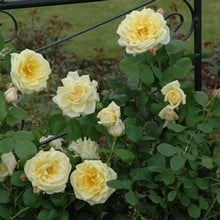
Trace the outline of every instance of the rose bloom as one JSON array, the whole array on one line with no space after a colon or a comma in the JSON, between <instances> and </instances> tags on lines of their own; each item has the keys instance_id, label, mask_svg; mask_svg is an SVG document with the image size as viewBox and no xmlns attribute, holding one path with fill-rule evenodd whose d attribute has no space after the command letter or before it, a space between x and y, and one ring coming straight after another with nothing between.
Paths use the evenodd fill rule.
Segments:
<instances>
[{"instance_id":1,"label":"rose bloom","mask_svg":"<svg viewBox=\"0 0 220 220\"><path fill-rule=\"evenodd\" d=\"M155 47L159 44L163 44L164 45L168 44L170 40L170 36L169 29L164 18L162 14L153 10L148 8L148 9L144 8L143 10L139 11L134 11L127 15L125 19L122 21L117 30L117 33L120 37L118 41L119 45L126 47L126 53L136 55L150 50Z\"/></svg>"},{"instance_id":2,"label":"rose bloom","mask_svg":"<svg viewBox=\"0 0 220 220\"><path fill-rule=\"evenodd\" d=\"M179 118L178 116L173 109L173 107L169 105L165 106L159 113L159 116L160 118L165 120L164 128L165 127L166 127L168 123L175 123L175 121Z\"/></svg>"},{"instance_id":3,"label":"rose bloom","mask_svg":"<svg viewBox=\"0 0 220 220\"><path fill-rule=\"evenodd\" d=\"M66 184L68 180L69 174L71 170L71 166L69 158L63 153L59 151L55 151L52 147L50 151L39 151L34 157L27 161L24 167L24 171L29 181L31 181L33 188L37 187L40 190L48 194L63 192L66 186Z\"/></svg>"},{"instance_id":4,"label":"rose bloom","mask_svg":"<svg viewBox=\"0 0 220 220\"><path fill-rule=\"evenodd\" d=\"M20 91L25 94L31 94L34 92L38 92L44 89L47 85L47 81L51 72L50 66L47 60L43 58L44 57L40 54L28 49L24 49L20 54L16 53L12 53L11 56L11 73L10 71L12 81L16 88Z\"/></svg>"},{"instance_id":5,"label":"rose bloom","mask_svg":"<svg viewBox=\"0 0 220 220\"><path fill-rule=\"evenodd\" d=\"M119 119L118 125L117 123L115 126L113 126L108 128L108 130L109 134L110 134L115 137L118 137L122 135L125 129L125 128L124 124L121 119Z\"/></svg>"},{"instance_id":6,"label":"rose bloom","mask_svg":"<svg viewBox=\"0 0 220 220\"><path fill-rule=\"evenodd\" d=\"M99 96L97 92L97 81L93 80L94 81L90 81L89 75L87 75L79 76L77 71L73 72L69 72L67 76L67 77L62 80L63 85L62 87L58 87L57 91L57 95L53 98L53 100L59 107L63 112L63 114L68 116L71 117L77 117L81 115L87 115L95 112L96 104L97 101L99 101Z\"/></svg>"},{"instance_id":7,"label":"rose bloom","mask_svg":"<svg viewBox=\"0 0 220 220\"><path fill-rule=\"evenodd\" d=\"M4 92L5 99L7 103L13 103L17 101L17 89L15 87L11 87Z\"/></svg>"},{"instance_id":8,"label":"rose bloom","mask_svg":"<svg viewBox=\"0 0 220 220\"><path fill-rule=\"evenodd\" d=\"M13 153L11 152L7 153L2 154L1 158L0 167L0 182L3 182L8 176L12 175L17 164L16 158L15 157Z\"/></svg>"},{"instance_id":9,"label":"rose bloom","mask_svg":"<svg viewBox=\"0 0 220 220\"><path fill-rule=\"evenodd\" d=\"M105 163L103 163L99 160L86 160L82 163L77 165L75 170L71 173L70 180L71 184L73 187L76 198L83 200L87 202L91 205L100 204L105 203L107 200L115 190L115 189L109 187L107 184L108 181L117 179L117 175L112 168L108 167Z\"/></svg>"},{"instance_id":10,"label":"rose bloom","mask_svg":"<svg viewBox=\"0 0 220 220\"><path fill-rule=\"evenodd\" d=\"M178 80L174 80L176 81L171 82L164 86L161 90L162 94L165 95L164 100L164 101L168 101L170 105L174 108L178 107L181 103L184 104L186 104L186 96L183 91L180 87L180 84Z\"/></svg>"},{"instance_id":11,"label":"rose bloom","mask_svg":"<svg viewBox=\"0 0 220 220\"><path fill-rule=\"evenodd\" d=\"M97 151L98 151L98 144L96 142L92 141L89 138L88 141L85 137L83 141L81 138L76 141L74 141L70 144L68 148L70 151L74 151L75 154L80 156L83 160L88 159L100 159L99 155Z\"/></svg>"},{"instance_id":12,"label":"rose bloom","mask_svg":"<svg viewBox=\"0 0 220 220\"><path fill-rule=\"evenodd\" d=\"M117 125L119 121L121 115L120 108L113 100L107 107L102 109L97 115L98 120L99 119L98 123L101 124L106 127L109 127Z\"/></svg>"}]
</instances>

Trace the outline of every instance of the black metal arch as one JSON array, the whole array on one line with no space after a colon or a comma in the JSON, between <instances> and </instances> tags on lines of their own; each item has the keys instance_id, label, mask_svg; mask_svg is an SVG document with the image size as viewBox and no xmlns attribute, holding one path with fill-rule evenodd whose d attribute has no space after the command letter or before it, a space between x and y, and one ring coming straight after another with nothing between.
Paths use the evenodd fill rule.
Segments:
<instances>
[{"instance_id":1,"label":"black metal arch","mask_svg":"<svg viewBox=\"0 0 220 220\"><path fill-rule=\"evenodd\" d=\"M201 64L202 66L201 59L202 47L201 30L202 26L201 19L201 9L202 5L201 0L193 0L195 5L191 5L188 0L180 0L187 6L190 12L191 16L191 24L188 32L184 35L183 40L187 40L191 35L194 30L194 52L196 56L194 63L194 86L195 90L201 90L202 86L201 71ZM10 9L16 9L21 8L36 7L58 5L81 3L105 1L106 0L21 0L6 2L8 1L0 0L0 11L8 15L13 20L14 24L15 30L11 38L5 41L8 42L16 36L17 30L17 23L15 18L9 13L1 10ZM156 1L157 0L148 0L143 3L109 18L106 19L91 26L85 28L78 32L69 35L63 38L56 41L52 42L35 50L39 52L41 51L69 40L89 31L99 27L116 19L142 7L146 6ZM178 16L180 20L173 28L173 32L177 32L184 22L184 17L179 13L175 12L171 12L164 17L167 19L172 16Z\"/></svg>"}]
</instances>

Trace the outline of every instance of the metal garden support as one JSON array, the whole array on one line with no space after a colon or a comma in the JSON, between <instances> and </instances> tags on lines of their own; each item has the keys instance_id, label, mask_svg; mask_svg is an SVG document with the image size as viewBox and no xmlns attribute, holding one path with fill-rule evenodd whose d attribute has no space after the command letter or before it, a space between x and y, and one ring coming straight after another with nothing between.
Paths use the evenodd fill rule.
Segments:
<instances>
[{"instance_id":1,"label":"metal garden support","mask_svg":"<svg viewBox=\"0 0 220 220\"><path fill-rule=\"evenodd\" d=\"M194 7L192 7L188 0L182 0L186 5L189 9L191 14L191 25L189 31L184 35L183 40L187 40L194 30L194 52L196 56L194 63L194 87L196 91L201 90L202 86L202 79L201 75L202 63L202 39L201 28L202 30L201 11L202 5L201 0L194 0ZM1 10L9 9L13 9L35 7L58 5L70 4L81 3L105 1L106 0L19 0L7 2L2 0L0 2L0 12L4 13L10 16L14 23L15 30L11 37L4 42L8 42L12 40L16 35L18 27L16 20L11 14L7 12ZM157 0L148 0L141 4L130 9L120 13L116 15L106 19L91 26L87 27L76 33L71 34L63 38L53 42L49 43L49 44L37 49L38 52L46 49L69 40L96 28L112 21L131 12L132 10L136 10L147 5L156 1ZM172 12L165 16L166 20L167 19L172 16L177 16L181 19L174 28L174 32L178 31L178 30L182 25L184 21L184 17L180 13L176 12Z\"/></svg>"}]
</instances>

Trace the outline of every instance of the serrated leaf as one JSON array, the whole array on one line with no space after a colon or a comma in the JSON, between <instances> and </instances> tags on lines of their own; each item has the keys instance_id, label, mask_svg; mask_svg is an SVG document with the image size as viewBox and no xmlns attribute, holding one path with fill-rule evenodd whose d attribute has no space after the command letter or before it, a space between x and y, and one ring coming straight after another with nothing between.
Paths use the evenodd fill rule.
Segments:
<instances>
[{"instance_id":1,"label":"serrated leaf","mask_svg":"<svg viewBox=\"0 0 220 220\"><path fill-rule=\"evenodd\" d=\"M184 165L186 161L186 159L181 155L175 155L171 158L170 162L170 166L173 171L177 171L181 169Z\"/></svg>"},{"instance_id":2,"label":"serrated leaf","mask_svg":"<svg viewBox=\"0 0 220 220\"><path fill-rule=\"evenodd\" d=\"M138 142L142 139L142 135L141 131L137 126L130 124L126 124L125 129L126 137L127 135L128 139L134 142Z\"/></svg>"},{"instance_id":3,"label":"serrated leaf","mask_svg":"<svg viewBox=\"0 0 220 220\"><path fill-rule=\"evenodd\" d=\"M11 179L11 183L15 186L18 187L22 187L26 185L27 182L22 181L22 175L24 175L24 171L15 171L12 175L10 181Z\"/></svg>"},{"instance_id":4,"label":"serrated leaf","mask_svg":"<svg viewBox=\"0 0 220 220\"><path fill-rule=\"evenodd\" d=\"M208 169L210 169L214 168L213 158L212 160L212 158L207 156L203 156L201 160L202 164L202 165Z\"/></svg>"},{"instance_id":5,"label":"serrated leaf","mask_svg":"<svg viewBox=\"0 0 220 220\"><path fill-rule=\"evenodd\" d=\"M67 128L68 138L71 140L76 140L80 138L82 134L82 129L80 123L79 124L78 120L74 119L72 119L68 121L67 124Z\"/></svg>"},{"instance_id":6,"label":"serrated leaf","mask_svg":"<svg viewBox=\"0 0 220 220\"><path fill-rule=\"evenodd\" d=\"M133 206L137 205L138 201L138 200L137 196L135 192L130 191L125 194L125 198L128 203Z\"/></svg>"},{"instance_id":7,"label":"serrated leaf","mask_svg":"<svg viewBox=\"0 0 220 220\"><path fill-rule=\"evenodd\" d=\"M201 213L199 208L194 204L190 204L187 209L189 216L193 218L199 218Z\"/></svg>"},{"instance_id":8,"label":"serrated leaf","mask_svg":"<svg viewBox=\"0 0 220 220\"><path fill-rule=\"evenodd\" d=\"M176 79L182 79L184 78L189 74L192 67L192 63L190 59L190 58L187 57L183 57L176 61L176 62L173 66L172 70L171 71L173 75Z\"/></svg>"},{"instance_id":9,"label":"serrated leaf","mask_svg":"<svg viewBox=\"0 0 220 220\"><path fill-rule=\"evenodd\" d=\"M9 191L5 190L1 185L0 188L0 205L1 203L4 204L8 203L10 194Z\"/></svg>"},{"instance_id":10,"label":"serrated leaf","mask_svg":"<svg viewBox=\"0 0 220 220\"><path fill-rule=\"evenodd\" d=\"M205 92L201 91L197 91L194 93L194 97L197 103L204 107L205 107L209 99L207 94Z\"/></svg>"},{"instance_id":11,"label":"serrated leaf","mask_svg":"<svg viewBox=\"0 0 220 220\"><path fill-rule=\"evenodd\" d=\"M129 164L133 162L135 158L135 154L132 152L128 150L124 149L116 149L114 152L116 155L117 156L124 162Z\"/></svg>"},{"instance_id":12,"label":"serrated leaf","mask_svg":"<svg viewBox=\"0 0 220 220\"><path fill-rule=\"evenodd\" d=\"M213 130L213 128L211 124L205 123L201 123L197 125L197 128L201 131L205 133L211 133Z\"/></svg>"},{"instance_id":13,"label":"serrated leaf","mask_svg":"<svg viewBox=\"0 0 220 220\"><path fill-rule=\"evenodd\" d=\"M56 135L62 132L63 132L66 127L66 121L63 115L61 114L55 114L57 115L53 115L49 120L48 124L49 130L51 135Z\"/></svg>"},{"instance_id":14,"label":"serrated leaf","mask_svg":"<svg viewBox=\"0 0 220 220\"><path fill-rule=\"evenodd\" d=\"M150 86L154 81L154 74L150 66L146 64L141 64L140 67L140 78L142 81L146 86Z\"/></svg>"},{"instance_id":15,"label":"serrated leaf","mask_svg":"<svg viewBox=\"0 0 220 220\"><path fill-rule=\"evenodd\" d=\"M24 192L23 197L23 201L25 205L30 207L33 208L38 208L41 204L43 199L41 194L38 194L34 193L32 187L30 187Z\"/></svg>"},{"instance_id":16,"label":"serrated leaf","mask_svg":"<svg viewBox=\"0 0 220 220\"><path fill-rule=\"evenodd\" d=\"M209 206L209 204L206 199L202 196L200 196L199 199L199 208L202 209L207 210Z\"/></svg>"},{"instance_id":17,"label":"serrated leaf","mask_svg":"<svg viewBox=\"0 0 220 220\"><path fill-rule=\"evenodd\" d=\"M160 153L164 156L168 157L172 156L178 152L176 148L171 145L166 143L163 143L159 145L158 146L157 148Z\"/></svg>"},{"instance_id":18,"label":"serrated leaf","mask_svg":"<svg viewBox=\"0 0 220 220\"><path fill-rule=\"evenodd\" d=\"M167 200L171 202L176 198L176 194L177 194L176 190L173 190L169 192L167 196Z\"/></svg>"},{"instance_id":19,"label":"serrated leaf","mask_svg":"<svg viewBox=\"0 0 220 220\"><path fill-rule=\"evenodd\" d=\"M169 129L177 133L179 133L185 130L186 128L186 127L179 124L171 123L167 125L168 129Z\"/></svg>"},{"instance_id":20,"label":"serrated leaf","mask_svg":"<svg viewBox=\"0 0 220 220\"><path fill-rule=\"evenodd\" d=\"M172 39L166 47L165 47L167 51L168 52L172 54L176 54L184 51L185 49L186 51L186 43L184 41L180 40Z\"/></svg>"},{"instance_id":21,"label":"serrated leaf","mask_svg":"<svg viewBox=\"0 0 220 220\"><path fill-rule=\"evenodd\" d=\"M109 187L116 189L125 189L130 190L132 186L133 182L130 180L110 180L112 181L108 181L107 184Z\"/></svg>"}]
</instances>

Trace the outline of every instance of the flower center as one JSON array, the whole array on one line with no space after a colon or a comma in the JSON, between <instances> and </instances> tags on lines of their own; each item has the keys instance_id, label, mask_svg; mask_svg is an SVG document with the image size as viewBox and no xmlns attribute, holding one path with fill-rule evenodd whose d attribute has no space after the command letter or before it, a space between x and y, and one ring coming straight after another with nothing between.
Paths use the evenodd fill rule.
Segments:
<instances>
[{"instance_id":1,"label":"flower center","mask_svg":"<svg viewBox=\"0 0 220 220\"><path fill-rule=\"evenodd\" d=\"M173 91L171 91L168 97L169 102L173 105L175 105L179 103L182 99L181 97L181 93L177 90Z\"/></svg>"},{"instance_id":2,"label":"flower center","mask_svg":"<svg viewBox=\"0 0 220 220\"><path fill-rule=\"evenodd\" d=\"M143 26L145 27L141 27L137 28L136 32L139 37L144 37L149 35L149 30L148 26Z\"/></svg>"},{"instance_id":3,"label":"flower center","mask_svg":"<svg viewBox=\"0 0 220 220\"><path fill-rule=\"evenodd\" d=\"M75 86L73 90L68 96L69 100L72 102L78 102L79 101L83 94L83 90L81 86Z\"/></svg>"},{"instance_id":4,"label":"flower center","mask_svg":"<svg viewBox=\"0 0 220 220\"><path fill-rule=\"evenodd\" d=\"M58 161L54 160L56 161L48 162L43 162L39 163L37 167L36 168L37 173L42 177L44 177L48 178L56 174L57 170L57 167Z\"/></svg>"}]
</instances>

